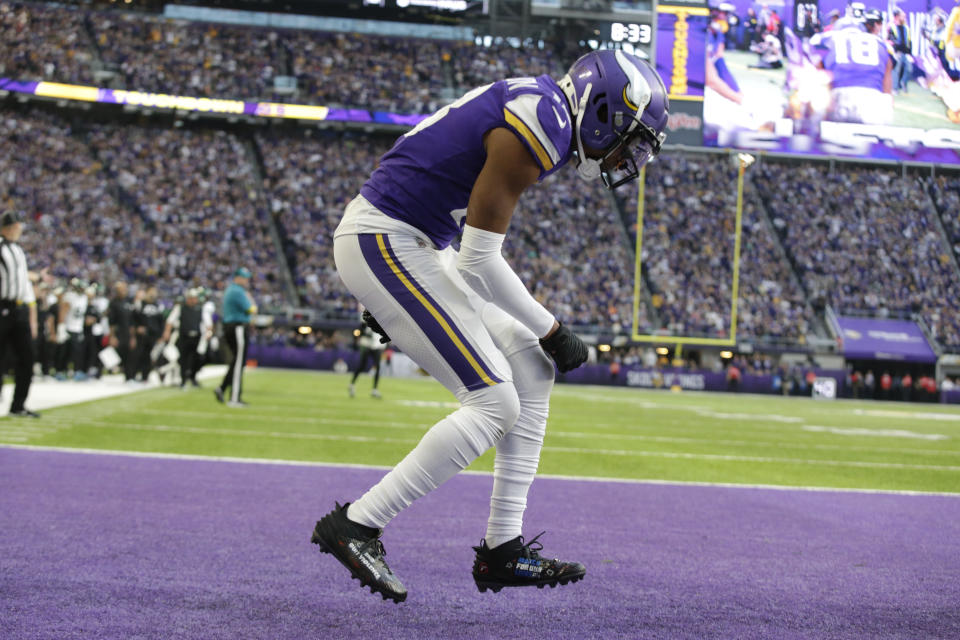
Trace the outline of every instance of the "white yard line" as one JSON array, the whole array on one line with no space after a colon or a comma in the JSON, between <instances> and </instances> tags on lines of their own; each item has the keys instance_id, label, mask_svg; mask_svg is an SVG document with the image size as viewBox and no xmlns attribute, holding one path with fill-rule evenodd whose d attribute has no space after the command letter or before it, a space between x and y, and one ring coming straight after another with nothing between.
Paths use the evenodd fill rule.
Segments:
<instances>
[{"instance_id":1,"label":"white yard line","mask_svg":"<svg viewBox=\"0 0 960 640\"><path fill-rule=\"evenodd\" d=\"M108 450L11 444L0 444L0 451L6 449L36 451L52 451L76 454L108 456L122 456L140 458L234 463L325 468L348 468L386 470L392 468L387 466L271 459L141 452L117 450ZM878 489L840 488L809 486L797 486L680 481L653 479L628 479L587 476L578 476L539 474L537 478L581 482L601 482L621 484L639 484L669 486L687 486L714 487L736 489L755 489L781 491L798 491L884 495L937 496L960 498L960 493ZM492 476L491 472L467 470L460 473L471 475Z\"/></svg>"},{"instance_id":2,"label":"white yard line","mask_svg":"<svg viewBox=\"0 0 960 640\"><path fill-rule=\"evenodd\" d=\"M602 455L648 457L745 462L887 469L907 469L937 471L960 471L960 466L833 460L691 453L677 452L588 448L584 447L568 447L544 446L543 450L560 453L574 453L580 455ZM420 438L393 438L378 436L360 436L295 432L263 431L255 429L238 429L160 424L148 425L109 421L84 420L83 425L106 429L237 436L250 437L357 442L385 442L401 444L415 444Z\"/></svg>"}]
</instances>

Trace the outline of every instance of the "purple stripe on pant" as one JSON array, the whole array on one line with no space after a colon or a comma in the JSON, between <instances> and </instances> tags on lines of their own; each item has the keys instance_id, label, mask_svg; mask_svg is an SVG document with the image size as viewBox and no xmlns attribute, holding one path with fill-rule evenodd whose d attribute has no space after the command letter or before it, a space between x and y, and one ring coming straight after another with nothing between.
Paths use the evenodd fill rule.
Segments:
<instances>
[{"instance_id":1,"label":"purple stripe on pant","mask_svg":"<svg viewBox=\"0 0 960 640\"><path fill-rule=\"evenodd\" d=\"M438 320L410 290L392 269L383 255L377 241L378 234L360 234L358 238L361 250L368 265L378 280L413 319L426 335L432 344L457 375L467 390L473 391L490 385L484 380ZM386 235L381 235L388 254L396 267L423 298L429 302L450 328L489 379L496 383L503 381L495 376L448 313L427 292L401 263L392 249Z\"/></svg>"}]
</instances>

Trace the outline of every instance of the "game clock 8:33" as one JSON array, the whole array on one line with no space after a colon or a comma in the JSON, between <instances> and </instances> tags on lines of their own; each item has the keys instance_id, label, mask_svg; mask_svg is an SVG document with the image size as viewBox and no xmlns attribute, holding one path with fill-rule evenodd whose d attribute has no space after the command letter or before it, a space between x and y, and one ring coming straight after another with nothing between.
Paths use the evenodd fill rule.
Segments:
<instances>
[{"instance_id":1,"label":"game clock 8:33","mask_svg":"<svg viewBox=\"0 0 960 640\"><path fill-rule=\"evenodd\" d=\"M652 43L652 25L645 23L629 23L615 22L610 24L609 37L610 41L617 43L629 43L633 45L648 46Z\"/></svg>"}]
</instances>

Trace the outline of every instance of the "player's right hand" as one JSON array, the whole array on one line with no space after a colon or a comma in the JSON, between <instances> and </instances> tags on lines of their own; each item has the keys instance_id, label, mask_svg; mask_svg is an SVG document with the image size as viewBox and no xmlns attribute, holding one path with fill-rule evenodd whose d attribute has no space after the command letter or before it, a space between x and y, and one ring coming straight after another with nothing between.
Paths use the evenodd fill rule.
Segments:
<instances>
[{"instance_id":1,"label":"player's right hand","mask_svg":"<svg viewBox=\"0 0 960 640\"><path fill-rule=\"evenodd\" d=\"M588 351L584 342L564 325L560 325L552 334L545 338L541 338L539 342L544 351L554 360L560 372L565 373L578 367L584 363L588 356Z\"/></svg>"},{"instance_id":2,"label":"player's right hand","mask_svg":"<svg viewBox=\"0 0 960 640\"><path fill-rule=\"evenodd\" d=\"M391 341L391 339L369 311L365 309L362 314L362 320L369 328L380 336L380 343L385 344Z\"/></svg>"}]
</instances>

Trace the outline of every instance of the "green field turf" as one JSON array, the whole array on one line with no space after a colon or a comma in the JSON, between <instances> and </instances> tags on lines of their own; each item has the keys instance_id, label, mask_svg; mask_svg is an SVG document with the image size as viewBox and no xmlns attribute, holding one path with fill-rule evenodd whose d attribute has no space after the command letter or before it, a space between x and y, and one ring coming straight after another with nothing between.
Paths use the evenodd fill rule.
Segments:
<instances>
[{"instance_id":1,"label":"green field turf","mask_svg":"<svg viewBox=\"0 0 960 640\"><path fill-rule=\"evenodd\" d=\"M546 474L679 481L927 491L960 493L960 410L939 405L844 401L817 401L806 398L638 390L618 388L556 385L540 471ZM42 418L31 422L4 420L0 443L377 465L394 465L419 439L428 427L455 408L451 395L433 380L382 379L383 401L369 398L370 377L360 377L356 399L347 397L347 375L255 369L247 374L244 396L252 405L246 409L230 409L215 402L210 389L193 390L161 389L45 411ZM492 453L488 452L470 468L492 470Z\"/></svg>"}]
</instances>

